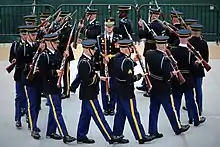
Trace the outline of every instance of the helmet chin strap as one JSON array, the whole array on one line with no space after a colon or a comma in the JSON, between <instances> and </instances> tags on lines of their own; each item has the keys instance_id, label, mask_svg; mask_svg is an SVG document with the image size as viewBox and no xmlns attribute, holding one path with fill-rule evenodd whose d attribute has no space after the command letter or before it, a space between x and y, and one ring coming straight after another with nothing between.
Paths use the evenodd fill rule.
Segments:
<instances>
[{"instance_id":1,"label":"helmet chin strap","mask_svg":"<svg viewBox=\"0 0 220 147\"><path fill-rule=\"evenodd\" d=\"M29 32L28 35L28 36L31 42L34 42L30 36Z\"/></svg>"},{"instance_id":2,"label":"helmet chin strap","mask_svg":"<svg viewBox=\"0 0 220 147\"><path fill-rule=\"evenodd\" d=\"M92 53L90 48L89 47L89 52L91 56L92 61L94 58L94 54Z\"/></svg>"}]
</instances>

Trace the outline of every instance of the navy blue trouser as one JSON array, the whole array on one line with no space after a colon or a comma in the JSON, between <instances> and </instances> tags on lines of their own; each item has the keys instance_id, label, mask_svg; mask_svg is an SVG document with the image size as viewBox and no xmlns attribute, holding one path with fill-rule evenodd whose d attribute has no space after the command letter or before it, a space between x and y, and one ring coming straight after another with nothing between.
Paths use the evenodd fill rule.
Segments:
<instances>
[{"instance_id":1,"label":"navy blue trouser","mask_svg":"<svg viewBox=\"0 0 220 147\"><path fill-rule=\"evenodd\" d=\"M195 85L195 94L194 92L196 99L196 101L198 105L199 111L199 115L201 115L203 110L203 106L202 108L203 102L203 91L202 93L203 90L202 89L203 77L197 77L194 79Z\"/></svg>"},{"instance_id":2,"label":"navy blue trouser","mask_svg":"<svg viewBox=\"0 0 220 147\"><path fill-rule=\"evenodd\" d=\"M73 89L77 89L79 86L81 82L81 80L78 74L78 72L74 80L71 84L71 86Z\"/></svg>"},{"instance_id":3,"label":"navy blue trouser","mask_svg":"<svg viewBox=\"0 0 220 147\"><path fill-rule=\"evenodd\" d=\"M131 128L136 140L138 140L143 139L145 135L145 131L141 122L139 113L137 109L136 103L136 99L134 98L123 97L119 96L117 99L117 105L116 112L114 120L113 134L117 136L123 135L124 128L126 117L127 117Z\"/></svg>"},{"instance_id":4,"label":"navy blue trouser","mask_svg":"<svg viewBox=\"0 0 220 147\"><path fill-rule=\"evenodd\" d=\"M58 128L58 130L61 136L64 137L62 136L67 136L68 134L67 128L66 127L65 122L63 118L62 113L61 98L59 94L51 94L47 95L47 96L49 103L49 108L50 106L49 111L48 119L47 130L47 135L49 135L53 133L56 133L56 128Z\"/></svg>"},{"instance_id":5,"label":"navy blue trouser","mask_svg":"<svg viewBox=\"0 0 220 147\"><path fill-rule=\"evenodd\" d=\"M180 121L180 109L182 100L182 96L184 93L185 97L186 104L188 111L188 115L189 119L193 119L195 124L199 123L199 112L198 107L194 93L195 88L194 90L193 88L191 89L173 89L173 94L175 105L175 106L177 113L179 121Z\"/></svg>"},{"instance_id":6,"label":"navy blue trouser","mask_svg":"<svg viewBox=\"0 0 220 147\"><path fill-rule=\"evenodd\" d=\"M110 78L109 84L110 90L109 94L107 97L106 90L106 83L105 81L101 81L101 93L102 101L103 109L106 110L114 110L115 108L115 100L117 95L112 89L114 83L112 78Z\"/></svg>"},{"instance_id":7,"label":"navy blue trouser","mask_svg":"<svg viewBox=\"0 0 220 147\"><path fill-rule=\"evenodd\" d=\"M181 128L181 125L179 121L177 113L175 107L173 97L168 93L161 95L155 94L151 94L150 99L150 104L149 121L149 128L148 130L149 134L153 134L151 135L158 133L158 114L159 116L160 106L162 105L169 120L172 128L174 132L179 132Z\"/></svg>"},{"instance_id":8,"label":"navy blue trouser","mask_svg":"<svg viewBox=\"0 0 220 147\"><path fill-rule=\"evenodd\" d=\"M37 122L39 114L40 108L41 93L40 89L34 86L24 86L24 89L27 100L27 113L29 118L29 122L31 130L32 131L37 131Z\"/></svg>"},{"instance_id":9,"label":"navy blue trouser","mask_svg":"<svg viewBox=\"0 0 220 147\"><path fill-rule=\"evenodd\" d=\"M113 134L111 129L105 118L99 103L98 99L93 99L95 100L82 100L81 108L81 112L78 125L77 135L77 139L80 140L86 139L87 137L86 135L88 134L90 123L91 117L92 117L99 129L102 134L107 142L112 139L112 136Z\"/></svg>"},{"instance_id":10,"label":"navy blue trouser","mask_svg":"<svg viewBox=\"0 0 220 147\"><path fill-rule=\"evenodd\" d=\"M16 92L15 105L15 121L21 121L21 116L22 116L21 112L21 108L26 108L26 104L27 100L25 95L24 86L21 82L17 82L16 80L15 85Z\"/></svg>"}]
</instances>

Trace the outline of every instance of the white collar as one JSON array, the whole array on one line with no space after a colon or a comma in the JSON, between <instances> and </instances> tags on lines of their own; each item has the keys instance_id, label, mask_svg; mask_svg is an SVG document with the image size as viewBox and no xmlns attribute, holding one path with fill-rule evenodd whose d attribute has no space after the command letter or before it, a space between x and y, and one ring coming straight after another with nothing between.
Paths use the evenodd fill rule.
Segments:
<instances>
[{"instance_id":1,"label":"white collar","mask_svg":"<svg viewBox=\"0 0 220 147\"><path fill-rule=\"evenodd\" d=\"M180 43L179 46L188 48L187 44L184 44Z\"/></svg>"},{"instance_id":2,"label":"white collar","mask_svg":"<svg viewBox=\"0 0 220 147\"><path fill-rule=\"evenodd\" d=\"M32 48L33 44L33 43L28 40L27 41L29 45L30 44Z\"/></svg>"},{"instance_id":3,"label":"white collar","mask_svg":"<svg viewBox=\"0 0 220 147\"><path fill-rule=\"evenodd\" d=\"M22 43L26 43L25 42L22 38L21 41Z\"/></svg>"},{"instance_id":4,"label":"white collar","mask_svg":"<svg viewBox=\"0 0 220 147\"><path fill-rule=\"evenodd\" d=\"M108 39L110 35L110 40L114 39L113 38L113 32L109 35L108 33L106 37L108 38L106 39Z\"/></svg>"},{"instance_id":5,"label":"white collar","mask_svg":"<svg viewBox=\"0 0 220 147\"><path fill-rule=\"evenodd\" d=\"M166 54L166 52L160 49L157 49L158 51L164 53L162 54Z\"/></svg>"},{"instance_id":6,"label":"white collar","mask_svg":"<svg viewBox=\"0 0 220 147\"><path fill-rule=\"evenodd\" d=\"M91 57L88 55L84 53L82 54L85 56L90 60L91 60Z\"/></svg>"},{"instance_id":7,"label":"white collar","mask_svg":"<svg viewBox=\"0 0 220 147\"><path fill-rule=\"evenodd\" d=\"M91 24L97 19L95 17L93 20L88 23Z\"/></svg>"},{"instance_id":8,"label":"white collar","mask_svg":"<svg viewBox=\"0 0 220 147\"><path fill-rule=\"evenodd\" d=\"M53 54L55 53L55 50L50 48L46 48Z\"/></svg>"}]
</instances>

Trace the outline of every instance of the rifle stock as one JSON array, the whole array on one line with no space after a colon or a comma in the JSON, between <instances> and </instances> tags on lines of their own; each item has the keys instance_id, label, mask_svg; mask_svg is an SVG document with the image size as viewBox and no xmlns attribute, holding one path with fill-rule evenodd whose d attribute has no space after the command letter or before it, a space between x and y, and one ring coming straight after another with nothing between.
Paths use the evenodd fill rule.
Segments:
<instances>
[{"instance_id":1,"label":"rifle stock","mask_svg":"<svg viewBox=\"0 0 220 147\"><path fill-rule=\"evenodd\" d=\"M15 68L16 64L16 60L14 61L9 65L6 67L6 71L9 73L11 73L11 71Z\"/></svg>"},{"instance_id":2,"label":"rifle stock","mask_svg":"<svg viewBox=\"0 0 220 147\"><path fill-rule=\"evenodd\" d=\"M186 81L185 80L183 76L179 70L177 63L177 62L173 57L170 51L170 50L167 49L166 52L168 56L168 57L170 60L173 67L175 71L179 71L177 73L177 80L178 80L180 84L182 84Z\"/></svg>"}]
</instances>

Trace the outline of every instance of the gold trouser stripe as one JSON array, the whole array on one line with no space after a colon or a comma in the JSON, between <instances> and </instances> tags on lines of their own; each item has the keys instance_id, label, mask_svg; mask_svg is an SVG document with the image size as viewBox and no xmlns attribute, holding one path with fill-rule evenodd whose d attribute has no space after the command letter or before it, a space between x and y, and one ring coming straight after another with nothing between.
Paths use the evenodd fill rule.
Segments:
<instances>
[{"instance_id":1,"label":"gold trouser stripe","mask_svg":"<svg viewBox=\"0 0 220 147\"><path fill-rule=\"evenodd\" d=\"M70 63L71 62L67 61L67 88L66 95L69 95L70 89L70 81L69 77L70 67Z\"/></svg>"},{"instance_id":2,"label":"gold trouser stripe","mask_svg":"<svg viewBox=\"0 0 220 147\"><path fill-rule=\"evenodd\" d=\"M109 139L110 141L111 139L111 137L107 131L99 115L97 110L96 109L94 102L91 100L89 100L90 102L96 117L97 117L98 121L100 124L103 130Z\"/></svg>"},{"instance_id":3,"label":"gold trouser stripe","mask_svg":"<svg viewBox=\"0 0 220 147\"><path fill-rule=\"evenodd\" d=\"M134 111L134 107L133 100L131 97L130 102L130 107L133 120L138 134L139 138L139 139L143 139L139 126L137 122L137 121Z\"/></svg>"},{"instance_id":4,"label":"gold trouser stripe","mask_svg":"<svg viewBox=\"0 0 220 147\"><path fill-rule=\"evenodd\" d=\"M174 103L174 100L172 95L170 95L171 103L172 108L176 119L177 124L179 129L181 128L181 124L178 118L178 117Z\"/></svg>"},{"instance_id":5,"label":"gold trouser stripe","mask_svg":"<svg viewBox=\"0 0 220 147\"><path fill-rule=\"evenodd\" d=\"M61 136L63 136L63 132L61 126L57 117L57 115L55 107L53 102L52 97L53 96L49 95L49 100L50 100L53 112L55 121L56 121L58 128L61 134Z\"/></svg>"},{"instance_id":6,"label":"gold trouser stripe","mask_svg":"<svg viewBox=\"0 0 220 147\"><path fill-rule=\"evenodd\" d=\"M193 89L193 93L194 95L193 96L196 107L197 111L198 118L200 119L199 112L198 103L197 105L196 96L196 91L194 87Z\"/></svg>"},{"instance_id":7,"label":"gold trouser stripe","mask_svg":"<svg viewBox=\"0 0 220 147\"><path fill-rule=\"evenodd\" d=\"M27 87L25 86L24 85L25 94L27 99L28 109L28 116L30 117L28 117L31 129L32 132L33 130L33 125L31 113L30 108L30 101L29 96L27 91Z\"/></svg>"}]
</instances>

